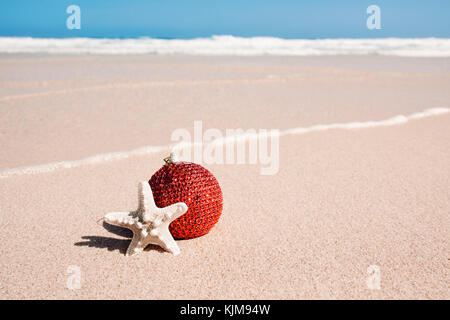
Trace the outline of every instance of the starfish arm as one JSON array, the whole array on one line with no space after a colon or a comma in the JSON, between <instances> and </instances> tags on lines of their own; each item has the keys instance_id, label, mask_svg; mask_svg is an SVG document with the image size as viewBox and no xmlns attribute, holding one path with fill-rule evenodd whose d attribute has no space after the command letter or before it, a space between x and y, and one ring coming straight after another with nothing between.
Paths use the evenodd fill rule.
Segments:
<instances>
[{"instance_id":1,"label":"starfish arm","mask_svg":"<svg viewBox=\"0 0 450 320\"><path fill-rule=\"evenodd\" d=\"M163 208L159 208L159 214L162 215L163 219L161 219L165 222L171 222L181 216L188 211L188 206L183 202L179 202Z\"/></svg>"},{"instance_id":2,"label":"starfish arm","mask_svg":"<svg viewBox=\"0 0 450 320\"><path fill-rule=\"evenodd\" d=\"M178 246L168 228L168 226L165 226L159 229L159 231L158 238L160 243L158 244L166 250L174 255L176 255L180 254L180 250Z\"/></svg>"},{"instance_id":3,"label":"starfish arm","mask_svg":"<svg viewBox=\"0 0 450 320\"><path fill-rule=\"evenodd\" d=\"M142 242L142 236L134 232L133 237L128 247L126 254L128 256L130 256L140 252L145 248Z\"/></svg>"},{"instance_id":4,"label":"starfish arm","mask_svg":"<svg viewBox=\"0 0 450 320\"><path fill-rule=\"evenodd\" d=\"M157 207L154 201L154 198L149 183L146 181L140 181L138 188L138 198L139 202L138 207L138 213L140 218L144 221L149 221L152 217L154 211Z\"/></svg>"},{"instance_id":5,"label":"starfish arm","mask_svg":"<svg viewBox=\"0 0 450 320\"><path fill-rule=\"evenodd\" d=\"M112 212L105 215L104 219L107 223L118 226L123 227L130 228L134 223L134 217L133 219L134 212Z\"/></svg>"}]
</instances>

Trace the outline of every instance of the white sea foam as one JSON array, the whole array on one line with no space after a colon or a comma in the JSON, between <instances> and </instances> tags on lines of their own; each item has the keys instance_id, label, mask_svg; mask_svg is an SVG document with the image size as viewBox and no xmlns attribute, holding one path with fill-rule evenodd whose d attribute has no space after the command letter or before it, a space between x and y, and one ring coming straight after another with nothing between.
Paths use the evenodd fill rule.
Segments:
<instances>
[{"instance_id":1,"label":"white sea foam","mask_svg":"<svg viewBox=\"0 0 450 320\"><path fill-rule=\"evenodd\" d=\"M377 127L400 125L412 120L448 113L450 112L450 108L433 108L406 116L400 115L388 119L377 121L353 122L344 123L326 124L315 125L308 127L300 127L288 129L282 131L274 130L265 132L262 136L257 134L243 134L239 136L220 138L209 143L213 144L223 144L232 143L236 140L246 140L257 139L275 134L281 136L306 134L312 132L323 131L335 129L346 130L352 130ZM74 168L82 166L120 160L135 156L155 154L166 152L175 148L180 148L180 144L172 144L164 146L147 146L128 151L100 154L78 160L55 162L41 165L15 168L0 171L0 179L18 175L35 174L50 172L56 170ZM182 145L182 148L188 148L194 146L195 143Z\"/></svg>"},{"instance_id":2,"label":"white sea foam","mask_svg":"<svg viewBox=\"0 0 450 320\"><path fill-rule=\"evenodd\" d=\"M39 53L62 54L179 54L206 55L223 55L244 56L267 55L300 56L345 55L380 55L426 57L450 57L450 39L442 38L418 38L414 39L396 38L364 39L285 39L269 37L258 37L246 38L230 36L213 36L209 38L183 39L169 39L137 38L122 39L68 38L59 39L51 38L0 37L0 53Z\"/></svg>"},{"instance_id":3,"label":"white sea foam","mask_svg":"<svg viewBox=\"0 0 450 320\"><path fill-rule=\"evenodd\" d=\"M333 129L354 129L367 128L396 125L405 123L412 119L418 119L431 116L438 115L450 112L450 109L446 108L432 108L416 113L412 114L408 116L401 115L395 116L391 118L379 121L354 122L344 123L340 123L320 125L315 125L310 127L302 128L303 127L297 128L289 129L282 132L282 135L291 134L300 134L312 132L317 131L323 131Z\"/></svg>"}]
</instances>

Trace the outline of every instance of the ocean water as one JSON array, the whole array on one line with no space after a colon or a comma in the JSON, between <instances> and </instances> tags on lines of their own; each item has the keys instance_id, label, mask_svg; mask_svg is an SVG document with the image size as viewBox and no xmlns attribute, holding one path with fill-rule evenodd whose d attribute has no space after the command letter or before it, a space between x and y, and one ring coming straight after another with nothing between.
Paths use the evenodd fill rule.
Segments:
<instances>
[{"instance_id":1,"label":"ocean water","mask_svg":"<svg viewBox=\"0 0 450 320\"><path fill-rule=\"evenodd\" d=\"M0 53L38 53L61 54L108 54L115 55L138 54L174 54L207 55L252 56L260 55L293 56L354 55L380 55L414 57L450 57L450 39L445 38L419 38L415 39L397 38L363 39L285 39L269 37L259 37L245 38L230 36L213 36L208 38L180 39L131 38L127 39L91 38L41 38L19 37L0 37Z\"/></svg>"}]
</instances>

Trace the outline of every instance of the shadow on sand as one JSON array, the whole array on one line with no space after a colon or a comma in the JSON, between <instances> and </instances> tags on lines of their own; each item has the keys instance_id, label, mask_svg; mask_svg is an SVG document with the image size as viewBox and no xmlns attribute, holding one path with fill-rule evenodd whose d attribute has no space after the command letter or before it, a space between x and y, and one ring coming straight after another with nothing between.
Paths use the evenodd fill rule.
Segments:
<instances>
[{"instance_id":1,"label":"shadow on sand","mask_svg":"<svg viewBox=\"0 0 450 320\"><path fill-rule=\"evenodd\" d=\"M103 227L110 232L120 236L128 238L129 239L119 239L107 237L99 236L82 236L83 241L77 242L73 244L76 246L80 246L93 247L97 248L106 249L109 251L113 251L118 250L120 253L125 254L132 238L133 234L131 230L111 225L103 221ZM149 251L154 250L162 253L165 252L162 248L154 245L148 245L145 249L145 251Z\"/></svg>"}]
</instances>

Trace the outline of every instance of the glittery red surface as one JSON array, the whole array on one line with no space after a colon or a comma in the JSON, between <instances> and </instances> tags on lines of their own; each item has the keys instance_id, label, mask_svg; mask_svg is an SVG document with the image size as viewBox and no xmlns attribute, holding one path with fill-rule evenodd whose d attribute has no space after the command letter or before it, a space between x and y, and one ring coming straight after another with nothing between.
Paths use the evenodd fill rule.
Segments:
<instances>
[{"instance_id":1,"label":"glittery red surface","mask_svg":"<svg viewBox=\"0 0 450 320\"><path fill-rule=\"evenodd\" d=\"M152 190L156 205L159 207L164 207L179 202L187 203L188 211L170 224L169 229L175 239L188 239L198 237L207 234L210 230L218 221L222 212L223 204L223 199L220 187L215 177L206 169L198 164L183 162L178 162L165 165L154 174L149 181Z\"/></svg>"}]
</instances>

